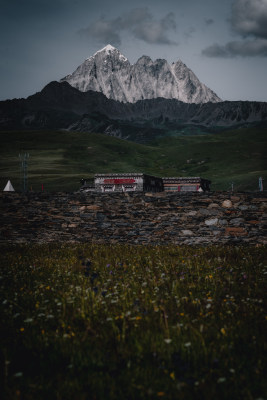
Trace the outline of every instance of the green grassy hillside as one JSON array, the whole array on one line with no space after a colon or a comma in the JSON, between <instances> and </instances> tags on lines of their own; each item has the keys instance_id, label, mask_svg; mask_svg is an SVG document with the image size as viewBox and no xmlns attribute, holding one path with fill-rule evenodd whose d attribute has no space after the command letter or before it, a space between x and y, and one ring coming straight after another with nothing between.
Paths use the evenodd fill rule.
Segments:
<instances>
[{"instance_id":1,"label":"green grassy hillside","mask_svg":"<svg viewBox=\"0 0 267 400\"><path fill-rule=\"evenodd\" d=\"M90 177L96 173L113 172L141 172L163 176L200 176L212 180L212 190L228 190L232 181L236 190L257 190L259 177L267 178L266 167L266 129L254 128L245 128L221 133L191 136L166 137L156 140L148 145L143 145L99 134L57 131L5 132L0 132L1 147L0 152L0 180L1 190L9 178L17 191L21 189L21 177L19 153L27 152L30 156L28 166L28 188L40 192L42 183L46 191L73 191L79 188L79 180L84 177Z\"/></svg>"}]
</instances>

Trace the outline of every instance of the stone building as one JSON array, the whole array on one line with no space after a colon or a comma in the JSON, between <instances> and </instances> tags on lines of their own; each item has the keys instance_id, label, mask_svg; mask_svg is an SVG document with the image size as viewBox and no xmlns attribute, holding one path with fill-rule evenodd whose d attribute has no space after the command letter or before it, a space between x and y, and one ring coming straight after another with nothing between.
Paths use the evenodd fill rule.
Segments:
<instances>
[{"instance_id":1,"label":"stone building","mask_svg":"<svg viewBox=\"0 0 267 400\"><path fill-rule=\"evenodd\" d=\"M95 174L95 190L98 192L122 192L135 191L156 192L160 192L164 190L162 178L152 176L141 173L120 173L114 174Z\"/></svg>"},{"instance_id":2,"label":"stone building","mask_svg":"<svg viewBox=\"0 0 267 400\"><path fill-rule=\"evenodd\" d=\"M88 192L125 192L129 191L146 192L160 192L165 191L170 193L177 192L194 192L209 191L210 187L211 181L198 177L168 177L160 178L141 173L111 173L109 174L96 174L94 178L84 179L80 180L82 185L79 191Z\"/></svg>"},{"instance_id":3,"label":"stone building","mask_svg":"<svg viewBox=\"0 0 267 400\"><path fill-rule=\"evenodd\" d=\"M209 191L210 187L211 181L204 179L200 177L165 177L163 178L162 178L164 186L164 191L169 192L194 192Z\"/></svg>"}]
</instances>

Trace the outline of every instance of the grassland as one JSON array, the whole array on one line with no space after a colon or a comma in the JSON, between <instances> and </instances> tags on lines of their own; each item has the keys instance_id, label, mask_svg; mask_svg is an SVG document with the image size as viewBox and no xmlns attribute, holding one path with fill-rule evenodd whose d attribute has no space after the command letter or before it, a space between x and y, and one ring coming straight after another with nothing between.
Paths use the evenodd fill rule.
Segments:
<instances>
[{"instance_id":1,"label":"grassland","mask_svg":"<svg viewBox=\"0 0 267 400\"><path fill-rule=\"evenodd\" d=\"M169 246L163 247L147 247L79 245L55 245L2 247L0 278L0 332L1 344L0 357L2 399L64 399L131 400L142 399L234 399L250 400L265 398L267 388L266 375L266 285L266 247L245 248L223 247L196 248Z\"/></svg>"},{"instance_id":2,"label":"grassland","mask_svg":"<svg viewBox=\"0 0 267 400\"><path fill-rule=\"evenodd\" d=\"M21 189L21 179L19 153L26 152L30 154L28 166L28 187L40 192L42 183L47 191L71 191L79 189L80 178L91 177L96 173L113 172L141 172L163 176L200 176L212 180L212 190L228 190L233 181L235 190L258 190L258 177L267 179L266 166L266 129L257 127L210 134L162 137L146 145L136 143L98 134L59 131L51 132L40 131L32 132L0 132L1 143L0 154L0 184L3 188L9 178L17 190Z\"/></svg>"}]
</instances>

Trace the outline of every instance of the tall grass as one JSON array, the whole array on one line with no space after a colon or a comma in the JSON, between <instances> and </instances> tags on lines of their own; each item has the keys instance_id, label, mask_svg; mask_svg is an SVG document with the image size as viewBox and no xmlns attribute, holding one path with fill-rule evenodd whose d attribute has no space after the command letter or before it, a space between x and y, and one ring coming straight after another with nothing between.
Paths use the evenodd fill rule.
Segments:
<instances>
[{"instance_id":1,"label":"tall grass","mask_svg":"<svg viewBox=\"0 0 267 400\"><path fill-rule=\"evenodd\" d=\"M266 346L265 334L266 312L264 305L266 290L264 279L267 274L266 247L218 247L200 248L169 246L136 246L68 245L13 246L2 248L0 280L1 350L2 392L6 399L145 399L151 398L182 399L260 399L266 395L266 359L264 353Z\"/></svg>"}]
</instances>

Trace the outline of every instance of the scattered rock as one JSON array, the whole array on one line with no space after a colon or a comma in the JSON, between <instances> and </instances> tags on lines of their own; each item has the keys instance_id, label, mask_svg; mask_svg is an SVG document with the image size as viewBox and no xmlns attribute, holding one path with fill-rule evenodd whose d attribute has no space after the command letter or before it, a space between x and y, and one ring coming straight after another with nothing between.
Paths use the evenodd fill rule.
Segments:
<instances>
[{"instance_id":1,"label":"scattered rock","mask_svg":"<svg viewBox=\"0 0 267 400\"><path fill-rule=\"evenodd\" d=\"M209 204L208 208L216 208L221 207L216 203L213 203Z\"/></svg>"},{"instance_id":2,"label":"scattered rock","mask_svg":"<svg viewBox=\"0 0 267 400\"><path fill-rule=\"evenodd\" d=\"M222 231L215 230L211 233L213 233L213 235L218 236L222 234Z\"/></svg>"},{"instance_id":3,"label":"scattered rock","mask_svg":"<svg viewBox=\"0 0 267 400\"><path fill-rule=\"evenodd\" d=\"M226 235L237 236L247 236L248 234L248 233L244 228L240 227L226 227L225 229L225 233Z\"/></svg>"},{"instance_id":4,"label":"scattered rock","mask_svg":"<svg viewBox=\"0 0 267 400\"><path fill-rule=\"evenodd\" d=\"M231 196L231 201L236 202L240 201L240 197L236 196Z\"/></svg>"},{"instance_id":5,"label":"scattered rock","mask_svg":"<svg viewBox=\"0 0 267 400\"><path fill-rule=\"evenodd\" d=\"M188 236L191 236L195 234L190 230L182 230L181 234L182 232L182 235Z\"/></svg>"},{"instance_id":6,"label":"scattered rock","mask_svg":"<svg viewBox=\"0 0 267 400\"><path fill-rule=\"evenodd\" d=\"M243 224L245 220L243 219L245 218L234 218L230 220L230 224L235 225L239 225Z\"/></svg>"},{"instance_id":7,"label":"scattered rock","mask_svg":"<svg viewBox=\"0 0 267 400\"><path fill-rule=\"evenodd\" d=\"M225 208L231 208L233 205L231 201L229 200L224 200L222 203L222 207Z\"/></svg>"},{"instance_id":8,"label":"scattered rock","mask_svg":"<svg viewBox=\"0 0 267 400\"><path fill-rule=\"evenodd\" d=\"M193 216L197 215L197 211L191 211L187 213L186 212L185 216Z\"/></svg>"},{"instance_id":9,"label":"scattered rock","mask_svg":"<svg viewBox=\"0 0 267 400\"><path fill-rule=\"evenodd\" d=\"M205 220L205 224L208 226L216 225L218 222L218 218L215 218L211 219Z\"/></svg>"}]
</instances>

